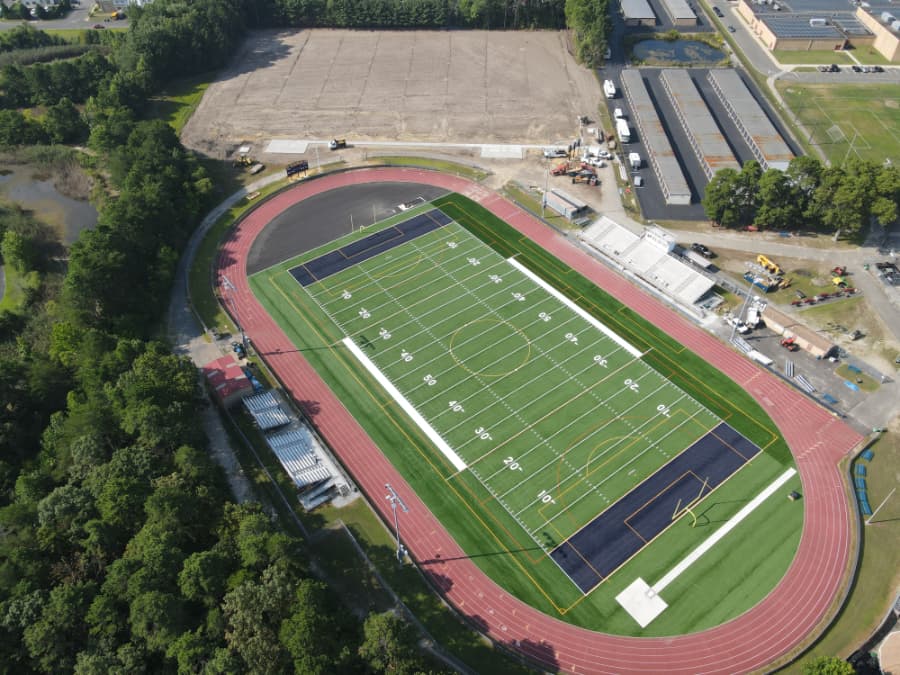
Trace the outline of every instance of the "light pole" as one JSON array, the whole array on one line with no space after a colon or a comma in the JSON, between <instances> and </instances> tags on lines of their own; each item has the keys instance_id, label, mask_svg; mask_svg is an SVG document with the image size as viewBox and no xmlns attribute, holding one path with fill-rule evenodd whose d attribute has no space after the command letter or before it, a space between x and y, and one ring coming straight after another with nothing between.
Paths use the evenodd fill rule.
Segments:
<instances>
[{"instance_id":1,"label":"light pole","mask_svg":"<svg viewBox=\"0 0 900 675\"><path fill-rule=\"evenodd\" d=\"M408 508L400 496L396 492L390 483L385 483L385 489L389 491L385 498L390 501L394 517L395 531L397 546L397 560L402 563L403 555L405 552L405 548L401 543L400 537L399 522L397 511L398 504L404 513L408 513Z\"/></svg>"},{"instance_id":2,"label":"light pole","mask_svg":"<svg viewBox=\"0 0 900 675\"><path fill-rule=\"evenodd\" d=\"M241 337L241 344L246 352L247 346L246 337L238 317L236 306L234 299L234 293L236 292L236 288L226 275L222 274L222 280L223 286L229 291L228 298L232 308L232 315Z\"/></svg>"}]
</instances>

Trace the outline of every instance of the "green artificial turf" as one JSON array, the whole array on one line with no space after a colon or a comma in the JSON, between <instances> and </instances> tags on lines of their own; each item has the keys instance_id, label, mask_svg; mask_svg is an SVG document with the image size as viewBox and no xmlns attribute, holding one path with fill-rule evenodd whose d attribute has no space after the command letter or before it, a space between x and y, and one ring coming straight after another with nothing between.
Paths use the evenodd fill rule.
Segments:
<instances>
[{"instance_id":1,"label":"green artificial turf","mask_svg":"<svg viewBox=\"0 0 900 675\"><path fill-rule=\"evenodd\" d=\"M543 611L588 628L630 635L669 635L704 629L740 614L764 597L783 575L796 550L802 525L802 505L774 496L667 588L663 596L670 607L644 630L619 606L614 597L639 576L652 585L793 463L785 444L759 406L738 386L476 204L457 194L434 202L475 237L458 230L455 240L477 264L462 262L441 236L406 244L309 287L317 301L286 272L299 261L291 260L252 276L250 284L260 301L473 560L510 592ZM581 448L575 431L559 447L572 448L573 466L591 466L591 455L629 435L622 422L666 424L692 416L707 420L692 432L675 428L663 452L644 458L635 476L614 474L607 497L612 502L665 461L665 453L680 452L719 417L765 450L692 510L697 525L686 515L590 593L585 596L542 550L553 544L543 538L542 524L557 514L551 540L567 537L599 512L598 501L563 510L564 502L591 493L588 479L614 473L605 465L582 481L556 478L566 462L538 468L528 457L526 445L491 443L496 438L564 435L586 388L601 398L635 394L635 408L610 410L609 419L597 420L598 442ZM342 342L349 334L425 415L431 417L456 451L479 470L457 472ZM571 312L512 270L502 259L513 256L645 354L638 362L615 351L594 329L584 330ZM500 387L491 395L467 384L466 367L479 371L482 381L519 368L528 349L535 350L533 367L545 383L542 395ZM459 342L449 350L429 340L422 327L464 310L466 304L477 309L460 328ZM587 368L605 367L588 359L601 355L615 375L592 386L553 368L546 353ZM469 298L456 297L437 283L452 266L453 273L483 269L468 281ZM524 300L528 321L501 312L514 312L518 302L505 309L495 303L502 293L531 295L536 304ZM544 401L552 412L546 420L528 420L528 414L545 395L558 396L563 407ZM455 411L451 402L464 399L430 394L445 387L467 392L468 411ZM645 386L658 392L644 400L626 382ZM385 317L384 327L359 315L361 308ZM392 294L402 289L408 294L405 314ZM300 257L307 261L339 245L335 243ZM375 227L341 240L340 245L371 234ZM800 489L796 476L782 490ZM341 310L355 295L353 311ZM435 365L421 371L410 363ZM672 415L667 419L657 408L662 405ZM392 345L370 350L365 344ZM464 368L446 367L454 359ZM560 329L542 330L555 321ZM516 435L513 424L528 430ZM491 274L506 278L494 283Z\"/></svg>"}]
</instances>

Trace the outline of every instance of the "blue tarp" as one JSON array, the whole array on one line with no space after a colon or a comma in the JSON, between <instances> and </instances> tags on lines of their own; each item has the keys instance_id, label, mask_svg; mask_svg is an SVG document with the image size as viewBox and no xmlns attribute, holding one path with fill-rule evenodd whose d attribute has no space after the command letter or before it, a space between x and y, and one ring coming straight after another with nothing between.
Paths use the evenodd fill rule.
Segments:
<instances>
[{"instance_id":1,"label":"blue tarp","mask_svg":"<svg viewBox=\"0 0 900 675\"><path fill-rule=\"evenodd\" d=\"M857 464L855 470L856 475L861 476L866 476L867 474L867 470L866 466L861 464Z\"/></svg>"},{"instance_id":2,"label":"blue tarp","mask_svg":"<svg viewBox=\"0 0 900 675\"><path fill-rule=\"evenodd\" d=\"M873 460L874 454L872 450L866 450L861 453L860 457L866 460L869 461Z\"/></svg>"},{"instance_id":3,"label":"blue tarp","mask_svg":"<svg viewBox=\"0 0 900 675\"><path fill-rule=\"evenodd\" d=\"M844 383L848 388L854 391L859 391L859 387L854 383L845 380Z\"/></svg>"}]
</instances>

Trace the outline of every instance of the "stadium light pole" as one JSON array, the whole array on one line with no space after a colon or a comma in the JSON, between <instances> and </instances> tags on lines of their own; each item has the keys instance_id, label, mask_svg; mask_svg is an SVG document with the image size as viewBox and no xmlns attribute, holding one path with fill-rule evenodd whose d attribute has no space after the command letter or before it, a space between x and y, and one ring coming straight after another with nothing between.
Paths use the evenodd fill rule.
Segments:
<instances>
[{"instance_id":1,"label":"stadium light pole","mask_svg":"<svg viewBox=\"0 0 900 675\"><path fill-rule=\"evenodd\" d=\"M390 483L386 483L385 488L389 493L384 497L390 501L394 519L397 548L396 552L398 561L402 563L403 556L405 549L401 542L397 506L399 505L404 513L408 513L408 508L400 496L396 492Z\"/></svg>"},{"instance_id":2,"label":"stadium light pole","mask_svg":"<svg viewBox=\"0 0 900 675\"><path fill-rule=\"evenodd\" d=\"M238 317L234 295L236 288L227 276L223 274L222 279L223 286L229 291L228 298L231 305L233 318L241 337L241 344L246 352L247 346L246 337Z\"/></svg>"}]
</instances>

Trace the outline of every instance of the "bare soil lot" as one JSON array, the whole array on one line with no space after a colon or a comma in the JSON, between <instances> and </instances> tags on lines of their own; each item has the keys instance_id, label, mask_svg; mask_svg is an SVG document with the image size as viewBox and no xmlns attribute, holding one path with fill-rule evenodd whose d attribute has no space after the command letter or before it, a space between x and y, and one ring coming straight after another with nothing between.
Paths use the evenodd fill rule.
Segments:
<instances>
[{"instance_id":1,"label":"bare soil lot","mask_svg":"<svg viewBox=\"0 0 900 675\"><path fill-rule=\"evenodd\" d=\"M603 97L594 73L576 64L566 49L563 32L404 31L297 30L252 32L233 61L209 87L194 115L184 128L182 139L186 146L217 157L243 141L262 143L274 138L305 140L345 137L352 141L374 140L481 143L545 144L572 139L578 128L577 115L594 116Z\"/></svg>"}]
</instances>

